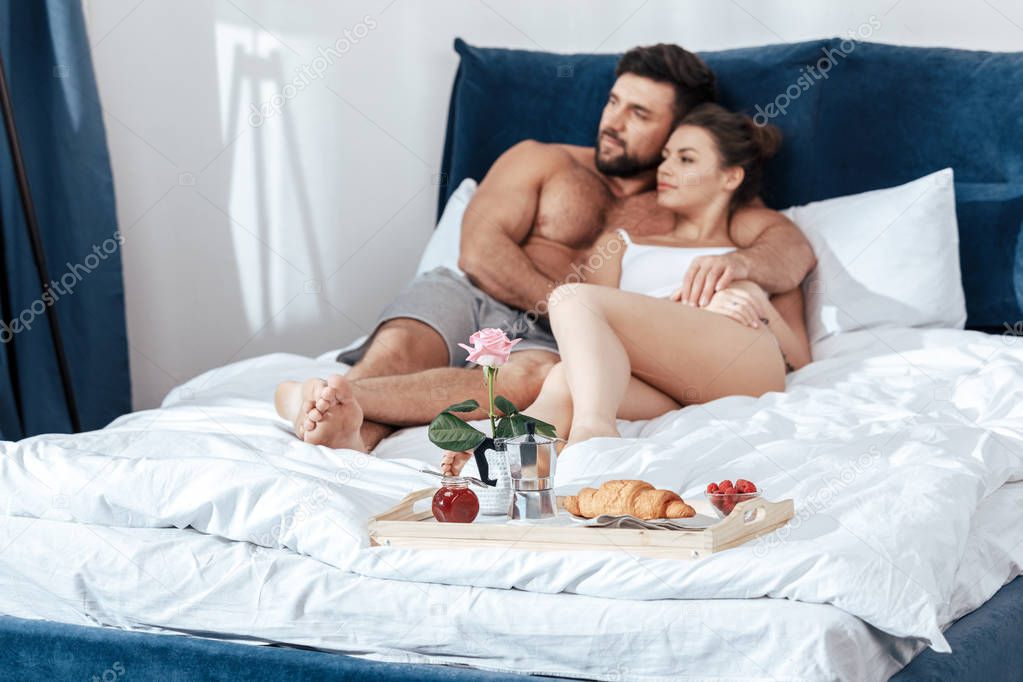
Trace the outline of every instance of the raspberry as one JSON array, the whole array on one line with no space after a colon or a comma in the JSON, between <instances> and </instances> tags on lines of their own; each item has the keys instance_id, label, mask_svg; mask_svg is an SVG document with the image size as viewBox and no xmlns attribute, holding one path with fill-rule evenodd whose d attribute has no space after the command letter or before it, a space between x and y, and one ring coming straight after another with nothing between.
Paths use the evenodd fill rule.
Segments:
<instances>
[{"instance_id":1,"label":"raspberry","mask_svg":"<svg viewBox=\"0 0 1023 682\"><path fill-rule=\"evenodd\" d=\"M708 494L717 493L718 491L718 486L716 483L710 482L712 483L709 483L706 490Z\"/></svg>"},{"instance_id":2,"label":"raspberry","mask_svg":"<svg viewBox=\"0 0 1023 682\"><path fill-rule=\"evenodd\" d=\"M732 488L734 487L732 481L729 479L725 479L718 485L722 489L728 488Z\"/></svg>"},{"instance_id":3,"label":"raspberry","mask_svg":"<svg viewBox=\"0 0 1023 682\"><path fill-rule=\"evenodd\" d=\"M745 494L754 493L758 490L756 487L751 481L744 479L737 479L735 488L737 492Z\"/></svg>"},{"instance_id":4,"label":"raspberry","mask_svg":"<svg viewBox=\"0 0 1023 682\"><path fill-rule=\"evenodd\" d=\"M714 507L716 507L723 515L727 515L726 507L727 505L723 495L713 495L711 497L711 501Z\"/></svg>"}]
</instances>

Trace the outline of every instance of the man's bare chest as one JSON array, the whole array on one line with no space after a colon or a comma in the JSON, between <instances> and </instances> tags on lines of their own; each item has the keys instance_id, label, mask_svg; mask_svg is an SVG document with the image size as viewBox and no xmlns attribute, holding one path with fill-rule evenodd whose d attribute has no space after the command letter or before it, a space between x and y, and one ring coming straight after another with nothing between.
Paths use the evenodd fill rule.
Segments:
<instances>
[{"instance_id":1,"label":"man's bare chest","mask_svg":"<svg viewBox=\"0 0 1023 682\"><path fill-rule=\"evenodd\" d=\"M587 249L598 236L607 230L622 227L637 235L659 234L670 231L674 224L674 215L657 205L656 192L652 191L628 197L615 197L603 181L592 172L578 165L560 171L550 178L541 189L533 232L534 236L575 249Z\"/></svg>"},{"instance_id":2,"label":"man's bare chest","mask_svg":"<svg viewBox=\"0 0 1023 682\"><path fill-rule=\"evenodd\" d=\"M620 228L626 229L630 234L638 236L663 234L672 230L676 219L675 215L657 204L655 191L650 191L638 195L622 198L609 205L605 213L604 231Z\"/></svg>"},{"instance_id":3,"label":"man's bare chest","mask_svg":"<svg viewBox=\"0 0 1023 682\"><path fill-rule=\"evenodd\" d=\"M533 235L574 249L585 248L603 231L607 213L617 202L605 184L592 172L580 166L573 164L552 175L541 188L533 230Z\"/></svg>"}]
</instances>

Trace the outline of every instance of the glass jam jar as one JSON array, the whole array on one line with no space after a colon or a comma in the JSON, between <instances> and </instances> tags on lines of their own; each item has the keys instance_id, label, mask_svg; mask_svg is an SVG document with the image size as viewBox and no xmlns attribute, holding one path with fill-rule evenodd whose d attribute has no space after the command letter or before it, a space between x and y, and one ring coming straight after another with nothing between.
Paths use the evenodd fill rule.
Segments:
<instances>
[{"instance_id":1,"label":"glass jam jar","mask_svg":"<svg viewBox=\"0 0 1023 682\"><path fill-rule=\"evenodd\" d=\"M465 478L445 476L442 480L442 486L435 494L432 501L432 511L435 518L438 522L470 523L477 517L479 510L479 502L476 494L469 487L468 482Z\"/></svg>"}]
</instances>

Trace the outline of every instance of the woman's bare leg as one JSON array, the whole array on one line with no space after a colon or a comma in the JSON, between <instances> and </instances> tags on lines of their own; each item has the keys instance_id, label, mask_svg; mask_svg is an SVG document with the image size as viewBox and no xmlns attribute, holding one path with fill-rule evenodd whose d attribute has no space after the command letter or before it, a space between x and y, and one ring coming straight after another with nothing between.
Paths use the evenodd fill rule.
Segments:
<instances>
[{"instance_id":1,"label":"woman's bare leg","mask_svg":"<svg viewBox=\"0 0 1023 682\"><path fill-rule=\"evenodd\" d=\"M626 349L604 317L590 312L579 291L588 285L570 285L559 287L551 296L550 318L552 330L558 341L567 384L574 399L573 427L568 444L598 436L618 436L616 416L632 377L631 364Z\"/></svg>"},{"instance_id":2,"label":"woman's bare leg","mask_svg":"<svg viewBox=\"0 0 1023 682\"><path fill-rule=\"evenodd\" d=\"M526 414L554 425L559 437L568 437L572 430L573 412L573 401L563 363L558 363L551 370L536 401L523 411ZM682 407L677 401L655 388L635 377L630 377L625 393L617 412L617 418L633 421L653 418Z\"/></svg>"},{"instance_id":3,"label":"woman's bare leg","mask_svg":"<svg viewBox=\"0 0 1023 682\"><path fill-rule=\"evenodd\" d=\"M563 364L559 362L553 366L547 376L535 401L521 411L525 414L553 425L559 437L566 437L571 427L573 409L571 396L564 372Z\"/></svg>"},{"instance_id":4,"label":"woman's bare leg","mask_svg":"<svg viewBox=\"0 0 1023 682\"><path fill-rule=\"evenodd\" d=\"M572 405L561 363L555 363L548 373L535 400L522 413L553 425L558 435L567 434L571 423ZM454 476L458 474L472 455L471 452L448 452L443 453L440 466L442 474Z\"/></svg>"},{"instance_id":5,"label":"woman's bare leg","mask_svg":"<svg viewBox=\"0 0 1023 682\"><path fill-rule=\"evenodd\" d=\"M572 427L573 405L572 397L562 363L557 363L550 371L536 400L521 412L527 415L552 424L560 438L570 437ZM679 402L636 377L631 377L623 401L619 407L618 418L634 421L654 418L681 407ZM441 463L441 471L448 475L457 475L471 456L469 452L444 452Z\"/></svg>"},{"instance_id":6,"label":"woman's bare leg","mask_svg":"<svg viewBox=\"0 0 1023 682\"><path fill-rule=\"evenodd\" d=\"M681 409L682 404L639 378L632 376L623 399L618 409L617 418L629 421L635 421L655 418L674 410Z\"/></svg>"},{"instance_id":7,"label":"woman's bare leg","mask_svg":"<svg viewBox=\"0 0 1023 682\"><path fill-rule=\"evenodd\" d=\"M679 403L700 403L728 395L760 395L767 391L784 389L784 365L775 340L768 329L752 329L716 313L599 285L573 284L560 287L551 298L551 325L559 344L567 381L573 397L574 416L570 442L577 442L595 436L618 436L615 420L633 375Z\"/></svg>"}]
</instances>

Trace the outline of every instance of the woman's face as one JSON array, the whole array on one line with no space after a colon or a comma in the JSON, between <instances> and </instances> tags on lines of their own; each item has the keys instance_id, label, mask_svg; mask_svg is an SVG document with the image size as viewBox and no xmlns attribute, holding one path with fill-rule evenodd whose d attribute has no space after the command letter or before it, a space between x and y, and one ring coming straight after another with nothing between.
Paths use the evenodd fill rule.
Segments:
<instances>
[{"instance_id":1,"label":"woman's face","mask_svg":"<svg viewBox=\"0 0 1023 682\"><path fill-rule=\"evenodd\" d=\"M723 199L726 204L742 179L742 168L721 168L721 161L714 139L705 129L690 125L682 125L672 133L662 152L663 161L658 168L657 177L658 204L676 212L695 212Z\"/></svg>"}]
</instances>

